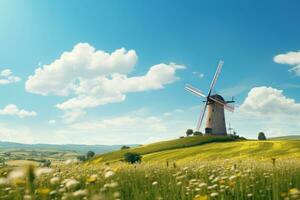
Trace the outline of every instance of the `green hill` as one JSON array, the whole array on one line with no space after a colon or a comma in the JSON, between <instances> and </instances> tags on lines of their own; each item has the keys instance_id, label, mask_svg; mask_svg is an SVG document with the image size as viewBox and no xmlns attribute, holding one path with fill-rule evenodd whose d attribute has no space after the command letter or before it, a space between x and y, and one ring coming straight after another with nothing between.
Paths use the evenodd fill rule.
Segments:
<instances>
[{"instance_id":1,"label":"green hill","mask_svg":"<svg viewBox=\"0 0 300 200\"><path fill-rule=\"evenodd\" d=\"M300 135L291 135L287 136L283 136L270 138L270 140L300 140Z\"/></svg>"},{"instance_id":2,"label":"green hill","mask_svg":"<svg viewBox=\"0 0 300 200\"><path fill-rule=\"evenodd\" d=\"M95 163L112 163L119 162L123 159L123 155L127 152L135 152L143 155L143 162L162 162L169 161L184 162L192 160L205 160L228 159L245 159L252 158L257 159L284 158L300 158L300 140L269 140L265 141L247 140L237 140L231 137L196 136L156 143L125 150L121 150L103 154L96 157L90 162Z\"/></svg>"}]
</instances>

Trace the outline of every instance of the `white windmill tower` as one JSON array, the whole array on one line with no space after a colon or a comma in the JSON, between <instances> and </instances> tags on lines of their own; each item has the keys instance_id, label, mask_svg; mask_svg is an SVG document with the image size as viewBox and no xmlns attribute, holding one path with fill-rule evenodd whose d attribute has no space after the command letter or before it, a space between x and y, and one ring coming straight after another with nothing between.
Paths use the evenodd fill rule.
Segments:
<instances>
[{"instance_id":1,"label":"white windmill tower","mask_svg":"<svg viewBox=\"0 0 300 200\"><path fill-rule=\"evenodd\" d=\"M224 62L221 60L218 65L218 67L215 74L209 89L208 94L208 95L203 94L203 92L202 92L196 88L190 85L186 85L185 89L190 92L197 96L204 97L205 99L205 104L200 114L200 116L197 125L196 130L199 131L206 111L207 109L207 116L206 121L205 134L218 135L227 135L225 119L224 108L232 112L234 111L234 107L228 104L230 103L234 103L233 99L230 101L225 101L223 97L221 95L217 94L211 94L214 89L217 80L222 68Z\"/></svg>"}]
</instances>

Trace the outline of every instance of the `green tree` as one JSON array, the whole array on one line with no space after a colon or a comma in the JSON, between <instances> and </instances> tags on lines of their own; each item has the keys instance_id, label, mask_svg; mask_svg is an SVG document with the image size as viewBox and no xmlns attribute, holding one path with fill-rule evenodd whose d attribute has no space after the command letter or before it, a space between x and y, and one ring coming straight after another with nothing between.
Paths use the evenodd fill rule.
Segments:
<instances>
[{"instance_id":1,"label":"green tree","mask_svg":"<svg viewBox=\"0 0 300 200\"><path fill-rule=\"evenodd\" d=\"M266 136L265 136L264 132L259 132L258 136L258 140L266 140Z\"/></svg>"},{"instance_id":2,"label":"green tree","mask_svg":"<svg viewBox=\"0 0 300 200\"><path fill-rule=\"evenodd\" d=\"M92 151L88 151L86 157L88 159L89 159L95 156L95 153Z\"/></svg>"},{"instance_id":3,"label":"green tree","mask_svg":"<svg viewBox=\"0 0 300 200\"><path fill-rule=\"evenodd\" d=\"M129 163L133 164L136 163L140 163L142 158L142 156L140 154L136 153L129 152L125 154L124 155L124 160Z\"/></svg>"},{"instance_id":4,"label":"green tree","mask_svg":"<svg viewBox=\"0 0 300 200\"><path fill-rule=\"evenodd\" d=\"M186 134L188 136L193 135L193 130L191 129L187 129Z\"/></svg>"},{"instance_id":5,"label":"green tree","mask_svg":"<svg viewBox=\"0 0 300 200\"><path fill-rule=\"evenodd\" d=\"M200 131L196 131L192 134L195 136L202 136L203 135Z\"/></svg>"}]
</instances>

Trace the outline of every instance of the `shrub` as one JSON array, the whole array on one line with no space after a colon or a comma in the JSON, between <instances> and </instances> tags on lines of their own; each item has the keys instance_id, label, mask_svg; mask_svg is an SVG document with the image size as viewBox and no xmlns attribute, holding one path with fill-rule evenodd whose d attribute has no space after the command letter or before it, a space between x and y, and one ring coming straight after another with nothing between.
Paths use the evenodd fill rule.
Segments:
<instances>
[{"instance_id":1,"label":"shrub","mask_svg":"<svg viewBox=\"0 0 300 200\"><path fill-rule=\"evenodd\" d=\"M192 134L195 136L202 136L204 134L198 131L196 131Z\"/></svg>"},{"instance_id":2,"label":"shrub","mask_svg":"<svg viewBox=\"0 0 300 200\"><path fill-rule=\"evenodd\" d=\"M125 145L124 144L121 148L121 150L128 149L130 149L130 147Z\"/></svg>"},{"instance_id":3,"label":"shrub","mask_svg":"<svg viewBox=\"0 0 300 200\"><path fill-rule=\"evenodd\" d=\"M88 151L86 157L88 159L92 158L93 156L94 158L95 153L92 151Z\"/></svg>"},{"instance_id":4,"label":"shrub","mask_svg":"<svg viewBox=\"0 0 300 200\"><path fill-rule=\"evenodd\" d=\"M129 152L125 154L124 155L124 160L129 163L133 164L136 163L140 163L142 158L142 156L140 154L136 153Z\"/></svg>"}]
</instances>

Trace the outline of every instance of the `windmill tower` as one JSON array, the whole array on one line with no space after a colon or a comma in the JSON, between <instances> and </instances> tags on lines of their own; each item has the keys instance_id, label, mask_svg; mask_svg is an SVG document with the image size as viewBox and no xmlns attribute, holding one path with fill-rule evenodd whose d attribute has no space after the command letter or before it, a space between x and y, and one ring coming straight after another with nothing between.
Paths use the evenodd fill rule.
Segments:
<instances>
[{"instance_id":1,"label":"windmill tower","mask_svg":"<svg viewBox=\"0 0 300 200\"><path fill-rule=\"evenodd\" d=\"M190 85L186 85L185 89L193 94L197 96L204 97L205 99L205 104L200 114L200 116L197 125L196 130L199 131L206 111L207 110L206 124L205 129L205 134L216 135L227 135L225 118L224 109L228 110L232 112L234 111L234 107L229 104L230 103L234 103L233 99L230 101L225 101L223 97L221 95L217 94L212 94L212 92L215 86L217 80L222 68L224 62L220 61L217 69L209 89L208 95L203 94L203 92L202 92L196 88Z\"/></svg>"}]
</instances>

